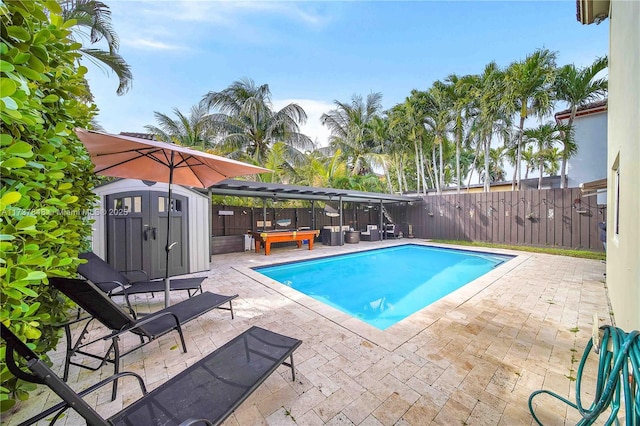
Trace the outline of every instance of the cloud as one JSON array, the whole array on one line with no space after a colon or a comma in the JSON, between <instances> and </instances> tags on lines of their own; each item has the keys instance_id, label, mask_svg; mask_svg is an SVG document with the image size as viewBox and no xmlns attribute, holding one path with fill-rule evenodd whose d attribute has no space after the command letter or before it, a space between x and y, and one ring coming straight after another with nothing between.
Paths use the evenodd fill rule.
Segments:
<instances>
[{"instance_id":1,"label":"cloud","mask_svg":"<svg viewBox=\"0 0 640 426\"><path fill-rule=\"evenodd\" d=\"M296 103L302 107L307 114L307 122L301 126L301 132L309 137L315 142L318 147L328 146L328 141L330 134L328 128L322 125L320 121L322 114L327 112L334 108L334 104L323 101L308 99L285 99L273 101L273 106L276 111L291 103Z\"/></svg>"},{"instance_id":2,"label":"cloud","mask_svg":"<svg viewBox=\"0 0 640 426\"><path fill-rule=\"evenodd\" d=\"M122 44L134 48L148 50L179 50L183 49L183 47L153 40L142 38L137 38L133 39L125 39Z\"/></svg>"}]
</instances>

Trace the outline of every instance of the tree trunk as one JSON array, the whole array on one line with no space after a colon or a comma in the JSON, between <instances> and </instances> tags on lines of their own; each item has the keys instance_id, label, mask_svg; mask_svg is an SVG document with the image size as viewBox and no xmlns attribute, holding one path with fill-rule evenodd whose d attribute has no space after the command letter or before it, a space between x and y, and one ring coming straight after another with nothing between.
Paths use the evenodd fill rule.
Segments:
<instances>
[{"instance_id":1,"label":"tree trunk","mask_svg":"<svg viewBox=\"0 0 640 426\"><path fill-rule=\"evenodd\" d=\"M427 193L427 187L426 176L424 166L425 168L425 163L423 149L422 142L419 146L420 152L420 176L422 180L423 192L424 195L428 194Z\"/></svg>"},{"instance_id":2,"label":"tree trunk","mask_svg":"<svg viewBox=\"0 0 640 426\"><path fill-rule=\"evenodd\" d=\"M519 131L517 146L516 170L517 176L517 190L521 190L521 170L522 152L522 148L523 132L524 124L526 117L526 99L524 104L523 102L523 108L525 112L524 115L521 111ZM513 188L513 182L512 184L512 190Z\"/></svg>"},{"instance_id":3,"label":"tree trunk","mask_svg":"<svg viewBox=\"0 0 640 426\"><path fill-rule=\"evenodd\" d=\"M436 145L432 146L432 169L433 167L435 181L434 181L437 193L437 194L441 194L441 191L439 179L439 173L438 166L436 160L436 150L435 146Z\"/></svg>"},{"instance_id":4,"label":"tree trunk","mask_svg":"<svg viewBox=\"0 0 640 426\"><path fill-rule=\"evenodd\" d=\"M457 189L457 193L460 194L460 189L461 179L460 172L461 174L460 167L460 150L462 135L460 131L457 132L456 143L456 177Z\"/></svg>"},{"instance_id":5,"label":"tree trunk","mask_svg":"<svg viewBox=\"0 0 640 426\"><path fill-rule=\"evenodd\" d=\"M404 175L404 169L402 156L399 156L399 158L396 158L396 163L398 167L397 169L397 173L398 187L400 192L403 192L403 183L402 179Z\"/></svg>"},{"instance_id":6,"label":"tree trunk","mask_svg":"<svg viewBox=\"0 0 640 426\"><path fill-rule=\"evenodd\" d=\"M443 153L443 140L444 139L440 138L439 145L439 181L440 189L439 193L441 193L442 189L444 186L444 174Z\"/></svg>"},{"instance_id":7,"label":"tree trunk","mask_svg":"<svg viewBox=\"0 0 640 426\"><path fill-rule=\"evenodd\" d=\"M541 158L539 162L539 173L538 186L538 190L541 190L542 188L542 180L544 169L544 159Z\"/></svg>"},{"instance_id":8,"label":"tree trunk","mask_svg":"<svg viewBox=\"0 0 640 426\"><path fill-rule=\"evenodd\" d=\"M416 177L417 193L420 193L420 176L421 178L420 169L420 161L421 157L416 138L414 140L415 161L416 165Z\"/></svg>"},{"instance_id":9,"label":"tree trunk","mask_svg":"<svg viewBox=\"0 0 640 426\"><path fill-rule=\"evenodd\" d=\"M491 181L489 168L490 164L490 157L489 159L490 149L491 137L486 135L484 146L484 171L485 175L484 186L484 192L490 192L490 181Z\"/></svg>"},{"instance_id":10,"label":"tree trunk","mask_svg":"<svg viewBox=\"0 0 640 426\"><path fill-rule=\"evenodd\" d=\"M568 158L566 150L567 150L567 143L564 144L564 149L562 157L561 170L561 188L566 189L568 185L568 181L566 173ZM577 110L577 105L572 105L571 112L568 123L568 130L570 133L573 129L573 124ZM566 135L567 139L570 135Z\"/></svg>"},{"instance_id":11,"label":"tree trunk","mask_svg":"<svg viewBox=\"0 0 640 426\"><path fill-rule=\"evenodd\" d=\"M382 162L383 170L384 172L388 187L389 194L393 194L393 189L390 175L386 162L383 157Z\"/></svg>"}]
</instances>

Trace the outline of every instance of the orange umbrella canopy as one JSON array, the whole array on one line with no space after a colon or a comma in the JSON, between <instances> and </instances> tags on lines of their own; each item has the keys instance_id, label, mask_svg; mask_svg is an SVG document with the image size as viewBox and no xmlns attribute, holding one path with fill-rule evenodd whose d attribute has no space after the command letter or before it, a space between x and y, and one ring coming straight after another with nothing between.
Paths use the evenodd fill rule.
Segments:
<instances>
[{"instance_id":1,"label":"orange umbrella canopy","mask_svg":"<svg viewBox=\"0 0 640 426\"><path fill-rule=\"evenodd\" d=\"M114 177L128 178L171 183L194 187L206 188L225 179L234 177L271 171L268 169L172 144L121 135L116 135L77 128L76 133L89 152L97 174Z\"/></svg>"}]
</instances>

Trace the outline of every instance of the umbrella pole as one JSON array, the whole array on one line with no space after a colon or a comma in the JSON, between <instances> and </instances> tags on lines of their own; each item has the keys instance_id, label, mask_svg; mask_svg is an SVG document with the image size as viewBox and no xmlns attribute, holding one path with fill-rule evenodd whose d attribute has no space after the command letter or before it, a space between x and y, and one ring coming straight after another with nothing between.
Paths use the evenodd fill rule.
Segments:
<instances>
[{"instance_id":1,"label":"umbrella pole","mask_svg":"<svg viewBox=\"0 0 640 426\"><path fill-rule=\"evenodd\" d=\"M169 186L168 190L167 223L167 239L165 247L165 258L166 262L165 267L165 308L170 306L170 290L169 267L169 256L171 248L170 244L171 234L171 222L172 200L172 192L174 164L174 153L172 150L171 155L171 159L169 169Z\"/></svg>"}]
</instances>

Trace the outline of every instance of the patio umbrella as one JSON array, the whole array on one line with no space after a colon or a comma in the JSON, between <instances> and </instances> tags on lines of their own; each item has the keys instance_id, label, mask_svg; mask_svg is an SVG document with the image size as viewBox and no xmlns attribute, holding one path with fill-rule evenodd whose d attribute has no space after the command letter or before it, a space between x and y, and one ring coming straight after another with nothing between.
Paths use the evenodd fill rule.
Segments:
<instances>
[{"instance_id":1,"label":"patio umbrella","mask_svg":"<svg viewBox=\"0 0 640 426\"><path fill-rule=\"evenodd\" d=\"M114 177L137 179L169 183L168 198L167 240L165 248L166 258L165 283L165 305L169 307L169 291L170 287L169 270L169 253L174 244L170 243L171 225L172 183L199 188L206 188L222 180L233 177L266 172L270 170L230 159L172 144L122 135L116 135L77 128L76 133L89 152L97 174Z\"/></svg>"}]
</instances>

